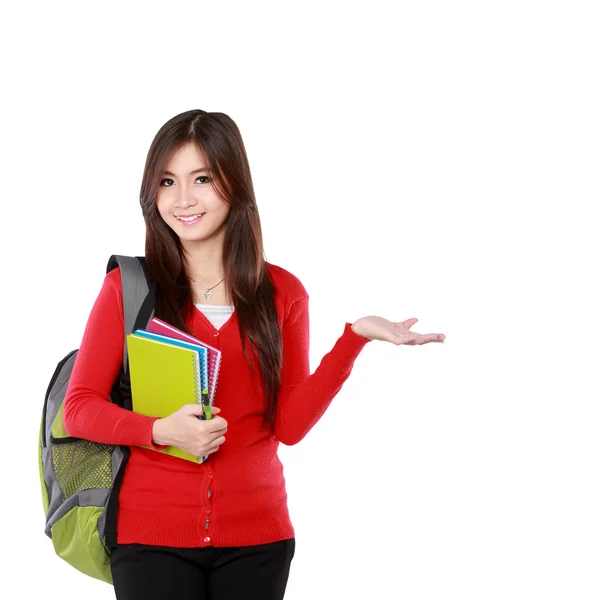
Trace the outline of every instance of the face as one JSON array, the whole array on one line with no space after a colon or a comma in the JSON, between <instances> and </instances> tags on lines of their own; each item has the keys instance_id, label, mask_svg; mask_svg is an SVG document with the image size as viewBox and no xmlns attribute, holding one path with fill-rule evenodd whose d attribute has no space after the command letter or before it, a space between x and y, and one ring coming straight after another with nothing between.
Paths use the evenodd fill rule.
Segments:
<instances>
[{"instance_id":1,"label":"face","mask_svg":"<svg viewBox=\"0 0 599 600\"><path fill-rule=\"evenodd\" d=\"M177 150L166 166L157 193L157 208L164 221L177 235L183 244L189 245L224 235L224 224L231 206L222 200L212 185L213 179L199 151L193 143L188 143Z\"/></svg>"}]
</instances>

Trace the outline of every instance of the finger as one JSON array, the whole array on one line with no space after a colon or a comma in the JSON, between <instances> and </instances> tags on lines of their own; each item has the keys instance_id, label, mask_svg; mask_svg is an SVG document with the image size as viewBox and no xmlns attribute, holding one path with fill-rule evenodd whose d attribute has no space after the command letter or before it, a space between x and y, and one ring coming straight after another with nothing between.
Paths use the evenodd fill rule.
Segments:
<instances>
[{"instance_id":1,"label":"finger","mask_svg":"<svg viewBox=\"0 0 599 600\"><path fill-rule=\"evenodd\" d=\"M433 342L444 342L445 336L442 334L427 334L423 335L419 335L419 339L417 343L419 344L423 344Z\"/></svg>"},{"instance_id":2,"label":"finger","mask_svg":"<svg viewBox=\"0 0 599 600\"><path fill-rule=\"evenodd\" d=\"M411 318L401 322L395 324L402 327L403 327L407 329L411 328L418 320L417 318Z\"/></svg>"},{"instance_id":3,"label":"finger","mask_svg":"<svg viewBox=\"0 0 599 600\"><path fill-rule=\"evenodd\" d=\"M228 426L228 422L221 417L216 417L212 419L205 421L207 431L211 432L215 432L221 430L226 430Z\"/></svg>"},{"instance_id":4,"label":"finger","mask_svg":"<svg viewBox=\"0 0 599 600\"><path fill-rule=\"evenodd\" d=\"M224 432L219 432L213 437L209 438L208 445L209 446L211 446L217 444L223 443L225 439ZM221 440L220 442L218 441Z\"/></svg>"},{"instance_id":5,"label":"finger","mask_svg":"<svg viewBox=\"0 0 599 600\"><path fill-rule=\"evenodd\" d=\"M432 342L444 342L445 337L444 334L420 334L416 332L411 332L403 334L399 334L395 336L395 345L420 345Z\"/></svg>"},{"instance_id":6,"label":"finger","mask_svg":"<svg viewBox=\"0 0 599 600\"><path fill-rule=\"evenodd\" d=\"M431 341L443 342L445 339L445 335L443 334L428 334L428 337L430 338L430 342Z\"/></svg>"},{"instance_id":7,"label":"finger","mask_svg":"<svg viewBox=\"0 0 599 600\"><path fill-rule=\"evenodd\" d=\"M200 404L189 404L184 406L181 410L184 410L186 415L195 416L201 416L203 413L203 406Z\"/></svg>"},{"instance_id":8,"label":"finger","mask_svg":"<svg viewBox=\"0 0 599 600\"><path fill-rule=\"evenodd\" d=\"M220 431L206 438L204 438L206 446L211 447L214 445L218 445L220 443L217 441L222 439L221 444L224 439L224 438L226 431Z\"/></svg>"},{"instance_id":9,"label":"finger","mask_svg":"<svg viewBox=\"0 0 599 600\"><path fill-rule=\"evenodd\" d=\"M225 441L225 437L221 436L215 440L210 444L208 449L205 454L211 453L217 450L220 446Z\"/></svg>"},{"instance_id":10,"label":"finger","mask_svg":"<svg viewBox=\"0 0 599 600\"><path fill-rule=\"evenodd\" d=\"M416 339L417 334L410 332L400 333L395 335L396 344L401 345L406 345L413 344Z\"/></svg>"},{"instance_id":11,"label":"finger","mask_svg":"<svg viewBox=\"0 0 599 600\"><path fill-rule=\"evenodd\" d=\"M211 412L214 416L215 415L221 412L221 409L215 406L211 406Z\"/></svg>"},{"instance_id":12,"label":"finger","mask_svg":"<svg viewBox=\"0 0 599 600\"><path fill-rule=\"evenodd\" d=\"M227 428L223 428L225 429L221 429L214 431L208 432L208 437L207 435L208 443L211 444L217 439L222 436L224 436L227 432Z\"/></svg>"}]
</instances>

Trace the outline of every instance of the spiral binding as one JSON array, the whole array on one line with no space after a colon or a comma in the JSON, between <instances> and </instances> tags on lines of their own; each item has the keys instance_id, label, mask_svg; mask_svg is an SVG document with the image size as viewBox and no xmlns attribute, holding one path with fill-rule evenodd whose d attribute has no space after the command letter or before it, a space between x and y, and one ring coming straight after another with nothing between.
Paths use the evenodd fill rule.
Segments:
<instances>
[{"instance_id":1,"label":"spiral binding","mask_svg":"<svg viewBox=\"0 0 599 600\"><path fill-rule=\"evenodd\" d=\"M212 364L213 378L211 394L211 401L213 401L215 396L220 370L220 363L217 355L212 355Z\"/></svg>"},{"instance_id":2,"label":"spiral binding","mask_svg":"<svg viewBox=\"0 0 599 600\"><path fill-rule=\"evenodd\" d=\"M198 372L197 365L194 355L190 355L191 360L193 365L194 377L194 385L196 393L196 398L197 402L201 402L201 389L202 389L200 373ZM201 360L198 354L198 361Z\"/></svg>"},{"instance_id":3,"label":"spiral binding","mask_svg":"<svg viewBox=\"0 0 599 600\"><path fill-rule=\"evenodd\" d=\"M206 385L201 388L205 387L209 389L209 378L208 359L209 353L207 349L204 349L204 352L199 352L200 367L204 373Z\"/></svg>"}]
</instances>

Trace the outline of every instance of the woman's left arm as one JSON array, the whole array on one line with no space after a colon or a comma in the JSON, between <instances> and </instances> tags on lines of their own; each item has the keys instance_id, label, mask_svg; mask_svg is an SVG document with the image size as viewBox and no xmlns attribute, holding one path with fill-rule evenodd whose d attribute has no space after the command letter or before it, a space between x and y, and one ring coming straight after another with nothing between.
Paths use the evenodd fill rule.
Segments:
<instances>
[{"instance_id":1,"label":"woman's left arm","mask_svg":"<svg viewBox=\"0 0 599 600\"><path fill-rule=\"evenodd\" d=\"M314 373L310 374L309 361L309 296L306 295L293 303L282 330L283 344L283 363L275 426L275 436L286 445L298 444L322 416L352 371L355 360L365 345L373 339L390 342L396 344L418 345L434 341L444 342L444 334L430 334L422 335L408 330L418 319L412 318L398 324L376 316L363 317L352 324L347 322L342 333L331 350L324 356Z\"/></svg>"},{"instance_id":2,"label":"woman's left arm","mask_svg":"<svg viewBox=\"0 0 599 600\"><path fill-rule=\"evenodd\" d=\"M310 374L309 359L309 296L306 295L292 304L289 314L282 327L283 347L283 362L280 391L277 402L277 413L274 433L278 440L287 445L292 445L300 441L322 416L350 374L355 360L362 349L370 340L354 332L350 323L345 324L344 332L332 348L322 359L314 373Z\"/></svg>"}]
</instances>

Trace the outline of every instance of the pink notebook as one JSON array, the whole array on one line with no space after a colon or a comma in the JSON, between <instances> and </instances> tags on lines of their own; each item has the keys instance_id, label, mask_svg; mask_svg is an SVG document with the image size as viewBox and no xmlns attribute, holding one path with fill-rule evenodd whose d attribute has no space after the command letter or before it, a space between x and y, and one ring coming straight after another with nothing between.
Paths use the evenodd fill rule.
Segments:
<instances>
[{"instance_id":1,"label":"pink notebook","mask_svg":"<svg viewBox=\"0 0 599 600\"><path fill-rule=\"evenodd\" d=\"M209 403L213 404L220 368L222 353L220 350L188 334L157 318L153 318L149 323L146 329L150 332L197 344L207 349L208 361Z\"/></svg>"}]
</instances>

